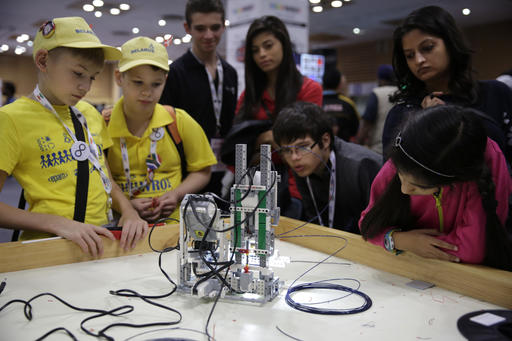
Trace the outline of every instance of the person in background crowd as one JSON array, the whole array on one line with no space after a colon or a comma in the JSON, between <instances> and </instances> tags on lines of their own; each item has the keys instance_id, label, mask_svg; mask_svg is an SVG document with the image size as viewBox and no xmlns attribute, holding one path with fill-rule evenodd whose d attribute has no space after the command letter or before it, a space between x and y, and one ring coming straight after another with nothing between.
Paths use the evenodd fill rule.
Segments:
<instances>
[{"instance_id":1,"label":"person in background crowd","mask_svg":"<svg viewBox=\"0 0 512 341\"><path fill-rule=\"evenodd\" d=\"M2 89L2 105L6 105L11 103L15 101L16 100L15 95L16 91L16 87L14 83L6 81L5 81L1 83Z\"/></svg>"},{"instance_id":2,"label":"person in background crowd","mask_svg":"<svg viewBox=\"0 0 512 341\"><path fill-rule=\"evenodd\" d=\"M450 103L474 108L480 112L488 135L498 143L509 163L512 159L512 140L509 136L512 132L512 92L506 85L496 80L484 81L476 81L473 76L472 59L472 52L464 40L461 32L457 26L453 17L445 10L436 6L427 6L412 12L394 32L393 65L399 90L391 99L396 104L389 112L384 128L382 141L385 155L386 147L393 143L397 128L404 119L422 108Z\"/></svg>"},{"instance_id":3,"label":"person in background crowd","mask_svg":"<svg viewBox=\"0 0 512 341\"><path fill-rule=\"evenodd\" d=\"M329 69L325 71L323 78L323 110L330 115L333 122L333 126L334 134L345 141L350 141L357 133L359 126L360 117L355 104L347 95L347 83L345 75L335 69Z\"/></svg>"},{"instance_id":4,"label":"person in background crowd","mask_svg":"<svg viewBox=\"0 0 512 341\"><path fill-rule=\"evenodd\" d=\"M308 101L322 106L322 90L320 84L300 74L296 66L293 56L292 45L288 31L284 23L278 18L274 16L264 16L252 21L246 36L245 51L245 88L238 101L235 122L241 122L249 120L267 120L274 122L282 108L296 101ZM286 216L299 219L302 213L301 197L297 189L293 175L280 160L275 160L278 165L284 166L280 171L282 179L280 198L281 213ZM256 138L255 148L259 151L259 145L264 143L276 146L272 136L271 126Z\"/></svg>"},{"instance_id":5,"label":"person in background crowd","mask_svg":"<svg viewBox=\"0 0 512 341\"><path fill-rule=\"evenodd\" d=\"M273 128L275 140L279 147L280 154L295 174L299 191L303 199L304 213L304 219L322 225L354 233L359 233L358 222L361 212L367 205L369 201L371 183L381 167L381 157L376 153L362 146L345 141L333 135L331 118L317 105L305 102L297 102L287 106L279 113Z\"/></svg>"},{"instance_id":6,"label":"person in background crowd","mask_svg":"<svg viewBox=\"0 0 512 341\"><path fill-rule=\"evenodd\" d=\"M379 154L383 154L382 145L382 133L385 121L389 111L393 105L389 98L398 89L395 85L392 65L384 64L379 66L377 73L378 86L373 89L368 99L365 111L361 119L361 123L356 140L357 143L365 145Z\"/></svg>"},{"instance_id":7,"label":"person in background crowd","mask_svg":"<svg viewBox=\"0 0 512 341\"><path fill-rule=\"evenodd\" d=\"M203 191L221 195L222 181L227 168L220 161L219 155L223 140L232 125L238 93L238 78L236 70L217 54L217 47L225 30L225 13L222 1L218 0L188 0L186 6L184 29L192 38L192 48L171 64L167 80L160 100L160 104L169 105L183 109L198 122L206 134L218 161L216 165L212 165L212 173L210 181Z\"/></svg>"},{"instance_id":8,"label":"person in background crowd","mask_svg":"<svg viewBox=\"0 0 512 341\"><path fill-rule=\"evenodd\" d=\"M512 69L511 69L497 77L496 80L500 81L504 83L512 90Z\"/></svg>"}]
</instances>

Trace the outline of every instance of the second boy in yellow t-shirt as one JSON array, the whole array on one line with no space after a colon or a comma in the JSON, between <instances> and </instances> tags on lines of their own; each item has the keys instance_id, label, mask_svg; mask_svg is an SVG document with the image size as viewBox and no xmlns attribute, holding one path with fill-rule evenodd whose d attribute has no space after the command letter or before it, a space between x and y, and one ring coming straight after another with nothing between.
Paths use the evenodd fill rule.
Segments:
<instances>
[{"instance_id":1,"label":"second boy in yellow t-shirt","mask_svg":"<svg viewBox=\"0 0 512 341\"><path fill-rule=\"evenodd\" d=\"M210 167L217 162L202 128L183 110L175 109L177 130L182 141L186 162L187 175L183 180L181 160L176 146L165 127L175 120L166 108L158 103L165 84L168 70L168 55L164 46L149 38L137 37L122 45L122 57L115 75L117 84L122 88L123 96L113 108L108 129L114 145L109 149L108 158L113 177L143 219L150 221L165 217L179 218L178 206L185 194L198 192L209 182L211 172Z\"/></svg>"}]
</instances>

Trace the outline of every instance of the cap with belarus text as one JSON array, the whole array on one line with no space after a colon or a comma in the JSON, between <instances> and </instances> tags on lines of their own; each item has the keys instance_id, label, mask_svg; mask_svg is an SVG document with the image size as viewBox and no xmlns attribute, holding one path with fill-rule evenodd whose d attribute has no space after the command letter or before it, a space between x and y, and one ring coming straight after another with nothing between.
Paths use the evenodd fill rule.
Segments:
<instances>
[{"instance_id":1,"label":"cap with belarus text","mask_svg":"<svg viewBox=\"0 0 512 341\"><path fill-rule=\"evenodd\" d=\"M51 50L57 47L84 48L102 48L104 52L104 56L106 60L117 60L121 58L121 53L117 48L103 44L101 42L89 25L82 17L63 17L61 18L56 18L43 24L38 31L34 40L33 47L33 57L35 57L38 51L42 49Z\"/></svg>"},{"instance_id":2,"label":"cap with belarus text","mask_svg":"<svg viewBox=\"0 0 512 341\"><path fill-rule=\"evenodd\" d=\"M141 65L153 65L169 72L167 49L161 44L152 39L145 37L136 37L124 43L121 47L122 56L119 63L119 71L124 72L134 67Z\"/></svg>"}]
</instances>

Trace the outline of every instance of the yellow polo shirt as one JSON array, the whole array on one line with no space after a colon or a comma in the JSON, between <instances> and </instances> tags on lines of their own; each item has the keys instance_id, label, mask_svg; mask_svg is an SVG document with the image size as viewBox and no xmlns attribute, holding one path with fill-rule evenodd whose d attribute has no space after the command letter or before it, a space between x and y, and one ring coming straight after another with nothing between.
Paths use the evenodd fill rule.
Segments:
<instances>
[{"instance_id":1,"label":"yellow polo shirt","mask_svg":"<svg viewBox=\"0 0 512 341\"><path fill-rule=\"evenodd\" d=\"M34 212L58 215L71 219L74 213L77 163L71 156L70 151L73 141L59 120L47 109L38 102L26 97L22 97L12 103L0 108L0 149L2 153L0 160L0 169L14 176L24 189L27 202L30 206L29 211ZM89 162L90 173L88 195L85 222L100 226L107 223L107 195L102 184L101 178L98 172L93 170L93 165ZM85 117L94 140L100 150L100 163L105 168L103 150L112 144L102 117L94 107L86 102L81 101L75 106ZM58 114L68 127L74 132L72 121L68 106L54 106ZM45 238L51 236L47 233L24 231L21 239Z\"/></svg>"},{"instance_id":2,"label":"yellow polo shirt","mask_svg":"<svg viewBox=\"0 0 512 341\"><path fill-rule=\"evenodd\" d=\"M123 97L113 107L108 129L114 145L108 151L108 162L114 179L128 198L128 186L123 168L120 144L120 138L124 137L127 145L131 180L134 187L138 187L145 179L147 174L145 161L149 154L151 141L150 136L153 128L165 127L173 121L168 111L161 105L157 104L148 126L141 137L133 136L128 129L123 111ZM189 115L183 110L175 108L177 128L183 144L188 172L195 172L217 163L206 136L200 125ZM153 182L147 184L137 196L139 198L158 197L180 185L182 181L181 162L178 151L169 134L165 131L164 137L157 141L157 153L161 159L161 164L155 172ZM176 209L170 217L179 219L179 209Z\"/></svg>"}]
</instances>

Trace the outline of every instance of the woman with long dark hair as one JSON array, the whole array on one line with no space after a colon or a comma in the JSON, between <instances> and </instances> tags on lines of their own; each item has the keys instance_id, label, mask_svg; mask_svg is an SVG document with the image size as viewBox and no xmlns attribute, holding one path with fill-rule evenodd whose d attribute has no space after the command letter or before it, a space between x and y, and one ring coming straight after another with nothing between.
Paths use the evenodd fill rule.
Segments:
<instances>
[{"instance_id":1,"label":"woman with long dark hair","mask_svg":"<svg viewBox=\"0 0 512 341\"><path fill-rule=\"evenodd\" d=\"M246 35L245 50L245 88L238 101L235 123L250 120L270 120L269 129L257 136L254 146L259 151L259 144L266 143L271 144L276 147L272 137L271 124L275 119L282 108L296 101L312 102L320 106L322 105L322 89L320 84L302 75L298 70L294 59L292 45L289 34L284 23L278 18L274 16L264 16L253 21ZM300 194L297 189L292 173L284 165L281 175L288 179L289 194L280 195L282 198L288 196L287 200L283 199L280 203L283 214L295 218L300 218L301 214ZM285 182L281 186L287 187Z\"/></svg>"},{"instance_id":2,"label":"woman with long dark hair","mask_svg":"<svg viewBox=\"0 0 512 341\"><path fill-rule=\"evenodd\" d=\"M383 133L383 145L385 149L394 140L397 128L406 116L422 108L450 103L473 108L481 112L487 134L499 144L509 163L512 158L512 139L506 137L512 132L512 92L503 84L497 81L476 81L473 74L472 61L472 51L467 44L453 17L445 10L436 6L427 6L411 12L394 33L393 64L399 88L391 99L397 104L389 111Z\"/></svg>"},{"instance_id":3,"label":"woman with long dark hair","mask_svg":"<svg viewBox=\"0 0 512 341\"><path fill-rule=\"evenodd\" d=\"M321 85L302 75L297 69L293 54L292 43L285 25L280 19L274 16L264 16L253 21L246 35L245 50L245 89L239 99L236 121L256 119L274 119L281 109L287 105L299 100L314 103L321 106L322 102L322 90Z\"/></svg>"},{"instance_id":4,"label":"woman with long dark hair","mask_svg":"<svg viewBox=\"0 0 512 341\"><path fill-rule=\"evenodd\" d=\"M389 158L373 182L368 206L361 214L360 227L363 238L392 252L407 251L426 257L458 262L479 263L512 271L512 244L505 227L509 206L509 197L512 192L512 183L503 154L495 142L486 136L480 115L473 109L450 105L441 105L425 109L409 117L398 133L389 150Z\"/></svg>"}]
</instances>

